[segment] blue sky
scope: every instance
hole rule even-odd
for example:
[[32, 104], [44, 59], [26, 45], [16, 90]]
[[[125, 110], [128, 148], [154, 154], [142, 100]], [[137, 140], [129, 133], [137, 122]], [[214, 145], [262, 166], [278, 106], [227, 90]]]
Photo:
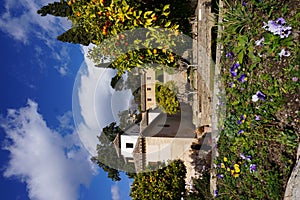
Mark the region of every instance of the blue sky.
[[124, 109], [129, 104], [128, 93], [116, 94], [109, 86], [108, 80], [114, 73], [114, 71], [94, 69], [91, 62], [86, 56], [87, 49], [77, 45], [63, 43], [56, 40], [56, 36], [71, 26], [67, 20], [53, 17], [41, 17], [36, 14], [36, 10], [51, 1], [47, 0], [5, 0], [0, 8], [0, 42], [1, 46], [0, 91], [0, 139], [1, 143], [0, 158], [0, 173], [1, 199], [9, 200], [20, 199], [61, 199], [66, 200], [83, 199], [100, 199], [109, 200], [128, 199], [130, 181], [122, 173], [122, 181], [118, 183], [112, 182], [101, 169], [89, 162], [90, 154], [95, 152], [96, 136], [103, 127], [115, 119], [115, 114], [111, 110], [111, 97], [117, 95], [126, 100], [120, 103], [120, 109]]

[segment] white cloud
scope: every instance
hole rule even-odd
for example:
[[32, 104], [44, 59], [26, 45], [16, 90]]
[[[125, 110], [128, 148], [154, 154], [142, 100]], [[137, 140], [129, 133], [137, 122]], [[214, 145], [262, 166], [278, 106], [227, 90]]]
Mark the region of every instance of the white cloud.
[[67, 75], [67, 73], [68, 69], [67, 64], [65, 64], [59, 67], [55, 67], [57, 71], [58, 71], [61, 76], [63, 76]]
[[[112, 70], [105, 72], [105, 70], [100, 68], [96, 68], [91, 60], [87, 56], [88, 47], [83, 47], [83, 52], [85, 56], [85, 60], [84, 65], [88, 66], [86, 67], [87, 73], [78, 72], [81, 74], [77, 77], [80, 81], [80, 85], [73, 91], [78, 95], [79, 104], [80, 108], [78, 110], [79, 113], [74, 113], [74, 115], [82, 115], [83, 121], [77, 124], [80, 138], [85, 146], [93, 156], [96, 154], [97, 137], [100, 133], [103, 127], [112, 121], [113, 121], [113, 117], [111, 113], [110, 104], [110, 97], [113, 90], [109, 85], [110, 83], [110, 78], [115, 74]], [[98, 120], [100, 116], [105, 116], [105, 120]], [[98, 87], [99, 84], [102, 87]]]
[[[4, 4], [5, 10], [0, 17], [0, 29], [8, 34], [15, 39], [27, 43], [29, 38], [32, 34], [41, 37], [39, 38], [53, 37], [55, 38], [63, 29], [65, 30], [70, 27], [70, 22], [66, 22], [66, 18], [60, 18], [52, 16], [48, 16], [42, 17], [37, 14], [37, 10], [53, 1], [50, 0], [43, 1], [33, 0], [35, 1], [29, 0], [18, 1], [16, 0], [6, 0]], [[37, 28], [39, 28], [43, 32], [36, 32]]]
[[112, 200], [120, 200], [119, 189], [118, 185], [116, 183], [114, 186], [113, 184], [111, 188]]
[[[73, 133], [65, 136], [64, 137], [57, 132], [49, 128], [43, 118], [38, 112], [38, 104], [28, 99], [28, 105], [17, 110], [13, 109], [8, 110], [8, 113], [5, 119], [2, 119], [1, 125], [4, 129], [6, 133], [6, 141], [3, 148], [10, 152], [10, 158], [7, 166], [4, 172], [4, 177], [15, 177], [19, 180], [26, 183], [28, 194], [30, 199], [47, 200], [72, 200], [77, 199], [80, 185], [88, 185], [95, 171], [89, 159], [89, 155], [81, 146], [77, 134]], [[62, 126], [67, 125], [66, 120], [68, 113], [60, 119]]]
[[62, 130], [65, 131], [69, 131], [69, 132], [74, 130], [73, 120], [72, 116], [72, 112], [70, 111], [68, 111], [62, 115], [57, 117], [58, 122], [59, 120], [60, 125], [58, 131]]
[[[98, 140], [97, 137], [101, 132], [102, 128], [114, 121], [118, 121], [117, 114], [119, 110], [124, 110], [129, 107], [131, 94], [127, 91], [123, 92], [115, 92], [110, 85], [111, 79], [116, 73], [110, 69], [104, 69], [95, 67], [92, 61], [87, 56], [87, 52], [90, 47], [82, 47], [82, 49], [85, 59], [78, 76], [79, 83], [73, 90], [75, 96], [78, 96], [78, 103], [73, 104], [73, 110], [75, 118], [75, 120], [79, 118], [75, 115], [80, 115], [83, 121], [77, 121], [77, 127], [80, 139], [84, 145], [92, 155], [96, 155], [96, 148]], [[75, 104], [80, 108], [74, 109]]]
[[34, 62], [36, 62], [40, 67], [40, 68], [44, 69], [46, 65], [45, 57], [53, 59], [60, 62], [62, 67], [57, 68], [58, 72], [64, 76], [67, 72], [67, 65], [63, 65], [70, 62], [70, 58], [69, 54], [70, 48], [69, 46], [62, 46], [63, 43], [57, 41], [56, 37], [71, 27], [71, 22], [65, 18], [57, 17], [49, 15], [43, 17], [36, 13], [41, 7], [53, 1], [51, 0], [24, 0], [20, 1], [16, 0], [5, 0], [4, 5], [4, 9], [2, 13], [0, 13], [0, 30], [15, 40], [20, 42], [26, 45], [30, 45], [34, 41], [37, 45], [36, 41], [39, 40], [43, 42], [43, 44], [39, 43], [39, 46], [33, 47]]

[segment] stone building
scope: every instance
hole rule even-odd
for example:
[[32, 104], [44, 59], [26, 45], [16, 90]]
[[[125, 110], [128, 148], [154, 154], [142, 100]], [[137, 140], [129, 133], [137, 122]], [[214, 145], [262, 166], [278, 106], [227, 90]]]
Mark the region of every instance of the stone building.
[[[155, 84], [157, 80], [155, 72], [153, 69], [148, 69], [143, 72], [141, 76], [141, 103], [142, 119], [140, 123], [132, 125], [125, 130], [123, 134], [116, 136], [114, 143], [117, 153], [125, 159], [125, 162], [134, 162], [136, 172], [140, 172], [150, 167], [152, 168], [159, 167], [161, 163], [166, 163], [171, 160], [180, 159], [184, 162], [187, 168], [187, 178], [186, 182], [190, 182], [191, 177], [195, 175], [194, 167], [191, 165], [190, 150], [192, 143], [197, 141], [194, 124], [192, 122], [193, 113], [191, 107], [188, 102], [184, 102], [184, 98], [180, 100], [180, 112], [174, 115], [171, 115], [164, 113], [157, 107], [155, 97]], [[182, 87], [182, 82], [185, 78], [183, 74], [177, 74], [173, 74], [182, 81], [178, 85]], [[163, 76], [164, 82], [173, 79], [172, 75], [164, 74]]]

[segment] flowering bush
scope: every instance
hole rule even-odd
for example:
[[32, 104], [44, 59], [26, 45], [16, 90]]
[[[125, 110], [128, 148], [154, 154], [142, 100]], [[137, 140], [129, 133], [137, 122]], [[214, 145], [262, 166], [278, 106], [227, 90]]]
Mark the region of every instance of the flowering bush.
[[250, 1], [228, 1], [224, 8], [221, 12], [224, 18], [221, 24], [224, 28], [221, 34], [224, 54], [221, 60], [221, 73], [226, 93], [226, 103], [227, 115], [224, 120], [224, 124], [218, 143], [219, 156], [216, 160], [217, 188], [214, 195], [221, 199], [282, 199], [291, 170], [291, 167], [295, 161], [298, 134], [300, 133], [300, 125], [299, 121], [300, 109], [298, 101], [300, 97], [299, 73], [299, 39], [294, 28], [299, 27], [299, 17], [293, 9], [296, 4], [300, 6], [298, 1], [293, 0], [283, 5], [283, 1], [268, 0], [264, 1], [248, 0]]

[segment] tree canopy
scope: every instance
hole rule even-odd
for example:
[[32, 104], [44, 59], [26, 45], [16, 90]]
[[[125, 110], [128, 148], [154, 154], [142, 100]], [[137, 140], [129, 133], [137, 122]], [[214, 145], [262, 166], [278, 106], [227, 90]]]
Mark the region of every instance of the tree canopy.
[[66, 17], [71, 16], [72, 14], [72, 10], [70, 6], [69, 6], [67, 2], [63, 1], [59, 2], [49, 3], [48, 5], [44, 6], [36, 12], [42, 16], [46, 16], [47, 14], [55, 16]]
[[[72, 27], [68, 30], [57, 37], [58, 40], [76, 44], [88, 45], [92, 43], [97, 45], [102, 44], [106, 39], [110, 40], [104, 45], [94, 47], [90, 52], [91, 57], [96, 66], [102, 66], [103, 61], [102, 57], [109, 57], [113, 58], [113, 62], [108, 66], [104, 64], [103, 66], [117, 69], [119, 76], [135, 67], [142, 67], [147, 63], [156, 63], [173, 67], [177, 66], [176, 62], [177, 58], [172, 51], [175, 47], [174, 42], [177, 36], [178, 42], [183, 40], [178, 36], [180, 31], [186, 34], [190, 33], [186, 25], [191, 14], [188, 1], [176, 0], [173, 1], [169, 0], [163, 2], [148, 0], [116, 0], [112, 1], [108, 0], [72, 0], [66, 1], [62, 0], [59, 2], [50, 3], [37, 11], [42, 17], [48, 14], [61, 17], [67, 17], [72, 23]], [[135, 30], [139, 28], [166, 29], [170, 31], [165, 33], [153, 31], [142, 39], [131, 38], [123, 31]], [[141, 44], [147, 49], [133, 50], [135, 46]], [[181, 42], [180, 47], [184, 48], [185, 42]], [[184, 12], [179, 12], [182, 8], [186, 8]]]
[[103, 128], [102, 132], [101, 133], [99, 137], [98, 135], [99, 144], [97, 144], [97, 155], [92, 157], [91, 160], [95, 163], [106, 172], [108, 173], [108, 178], [112, 179], [114, 181], [119, 181], [121, 180], [120, 175], [120, 169], [132, 172], [134, 167], [132, 164], [126, 164], [123, 158], [118, 156], [114, 147], [114, 146], [113, 142], [117, 134], [122, 134], [122, 130], [117, 126], [115, 122], [112, 122], [111, 124]]
[[155, 200], [159, 199], [164, 200], [169, 200], [180, 199], [184, 196], [185, 192], [185, 186], [186, 168], [182, 160], [175, 160], [168, 165], [164, 168], [153, 171], [145, 172], [137, 174], [134, 178], [131, 188], [130, 195], [133, 200]]
[[160, 83], [156, 83], [156, 100], [158, 105], [163, 112], [170, 114], [176, 114], [179, 110], [179, 102], [176, 96], [176, 90], [174, 82], [168, 82], [164, 84]]

